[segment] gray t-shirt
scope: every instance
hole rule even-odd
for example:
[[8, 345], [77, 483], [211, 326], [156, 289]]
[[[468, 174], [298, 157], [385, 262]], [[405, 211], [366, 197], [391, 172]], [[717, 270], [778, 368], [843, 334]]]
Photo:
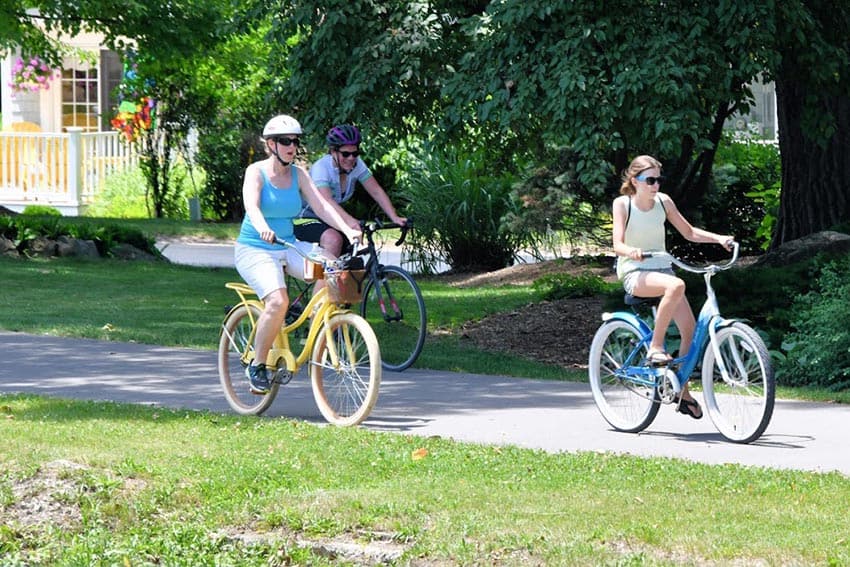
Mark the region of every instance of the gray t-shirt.
[[[332, 154], [326, 154], [312, 165], [310, 169], [310, 175], [313, 181], [318, 188], [326, 187], [330, 189], [332, 197], [339, 204], [344, 203], [353, 197], [356, 182], [362, 183], [372, 177], [372, 173], [361, 158], [357, 158], [355, 166], [347, 176], [345, 187], [340, 187], [340, 169], [335, 165]], [[300, 216], [304, 218], [318, 218], [306, 202]]]

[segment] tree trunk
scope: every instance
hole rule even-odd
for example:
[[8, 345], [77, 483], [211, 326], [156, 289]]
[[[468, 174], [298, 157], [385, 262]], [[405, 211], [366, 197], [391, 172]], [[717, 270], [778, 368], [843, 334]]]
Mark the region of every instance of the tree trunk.
[[[783, 243], [830, 228], [837, 224], [850, 220], [850, 98], [846, 95], [830, 95], [812, 91], [806, 84], [781, 76], [776, 82], [780, 148], [782, 169], [782, 186], [779, 215], [770, 248], [774, 249]], [[819, 114], [833, 117], [834, 132], [821, 142], [806, 130], [803, 119], [807, 104], [816, 104]]]

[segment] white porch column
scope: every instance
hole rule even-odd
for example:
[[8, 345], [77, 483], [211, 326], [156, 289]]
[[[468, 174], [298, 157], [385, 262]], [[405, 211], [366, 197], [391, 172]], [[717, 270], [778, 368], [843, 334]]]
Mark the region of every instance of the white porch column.
[[67, 156], [68, 186], [68, 199], [79, 208], [82, 204], [80, 198], [83, 180], [82, 169], [83, 158], [82, 139], [81, 135], [84, 129], [81, 127], [66, 127], [69, 139]]

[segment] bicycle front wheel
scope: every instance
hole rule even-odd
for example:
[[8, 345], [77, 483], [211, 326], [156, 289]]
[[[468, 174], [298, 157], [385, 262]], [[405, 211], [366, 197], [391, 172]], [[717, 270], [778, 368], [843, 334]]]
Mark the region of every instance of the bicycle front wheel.
[[[331, 316], [319, 331], [311, 356], [310, 372], [314, 397], [320, 411], [327, 421], [335, 425], [349, 426], [358, 424], [368, 417], [377, 400], [381, 378], [381, 354], [377, 338], [368, 323], [356, 313], [347, 312]], [[329, 329], [333, 346], [338, 358], [338, 363], [334, 364], [327, 339]]]
[[[716, 332], [716, 344], [721, 359], [716, 358], [715, 351], [711, 344], [707, 346], [702, 365], [702, 377], [703, 393], [707, 412], [720, 433], [729, 440], [738, 443], [749, 443], [760, 437], [767, 427], [773, 412], [775, 397], [775, 379], [770, 357], [765, 344], [756, 331], [744, 323], [737, 322]], [[721, 370], [721, 364], [726, 370], [726, 377]]]
[[233, 410], [242, 415], [260, 415], [272, 405], [279, 388], [279, 383], [273, 382], [269, 391], [264, 396], [251, 393], [246, 360], [253, 357], [254, 337], [251, 313], [255, 322], [260, 316], [260, 309], [253, 305], [240, 305], [227, 316], [223, 324], [218, 351], [218, 368], [220, 381], [226, 399]]
[[629, 360], [632, 365], [646, 357], [646, 344], [642, 342], [642, 334], [634, 326], [622, 320], [612, 319], [602, 324], [595, 334], [591, 345], [589, 359], [589, 379], [595, 403], [605, 420], [618, 431], [639, 432], [649, 426], [655, 418], [659, 410], [659, 400], [656, 386], [650, 387], [619, 377], [616, 372]]
[[410, 273], [398, 266], [384, 266], [378, 268], [378, 280], [369, 279], [364, 290], [360, 313], [371, 325], [380, 344], [383, 368], [392, 371], [403, 371], [412, 365], [421, 353], [426, 336], [426, 313], [424, 300], [418, 286]]

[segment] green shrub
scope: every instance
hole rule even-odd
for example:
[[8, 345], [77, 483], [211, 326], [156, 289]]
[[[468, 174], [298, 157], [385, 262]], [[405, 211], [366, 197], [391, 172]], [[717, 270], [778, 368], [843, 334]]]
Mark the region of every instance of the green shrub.
[[19, 215], [15, 217], [0, 217], [0, 234], [18, 244], [41, 236], [55, 240], [62, 236], [67, 236], [83, 240], [90, 240], [94, 242], [100, 254], [104, 256], [108, 255], [114, 246], [119, 243], [127, 243], [157, 257], [163, 256], [156, 247], [154, 238], [147, 235], [137, 228], [115, 224], [102, 224], [96, 221], [61, 217]]
[[[541, 294], [544, 299], [551, 300], [591, 297], [604, 293], [610, 289], [613, 284], [609, 285], [600, 276], [587, 272], [576, 275], [564, 273], [548, 274], [534, 281], [532, 285], [533, 290]], [[619, 283], [615, 286], [620, 287]]]
[[408, 202], [405, 214], [414, 218], [416, 230], [412, 232], [410, 247], [424, 271], [432, 271], [440, 261], [445, 261], [456, 271], [489, 271], [512, 265], [520, 250], [536, 244], [535, 234], [531, 229], [522, 227], [512, 230], [505, 228], [502, 223], [504, 216], [519, 211], [519, 202], [510, 196], [515, 176], [502, 170], [497, 176], [491, 173], [489, 160], [482, 150], [468, 152], [455, 148], [426, 148], [420, 152], [416, 162], [399, 181], [402, 199]]
[[18, 234], [17, 225], [15, 221], [15, 217], [0, 215], [0, 235], [11, 240], [15, 240]]
[[29, 205], [24, 208], [22, 215], [39, 216], [57, 216], [62, 217], [61, 212], [57, 209], [51, 206], [45, 205]]
[[741, 244], [743, 253], [758, 253], [767, 248], [771, 238], [771, 232], [778, 211], [781, 182], [781, 161], [779, 151], [775, 145], [752, 140], [737, 140], [727, 134], [720, 144], [715, 158], [713, 183], [701, 209], [704, 218], [714, 221], [712, 231], [733, 234]]
[[850, 295], [850, 256], [828, 263], [815, 282], [814, 289], [795, 298], [793, 308], [792, 331], [786, 337], [781, 347], [786, 351], [786, 357], [780, 362], [777, 373], [780, 383], [794, 386], [803, 385], [824, 387], [833, 390], [850, 390], [850, 328], [846, 323], [850, 315], [850, 304], [847, 299]]
[[146, 191], [145, 180], [140, 169], [135, 168], [114, 174], [107, 177], [102, 188], [95, 196], [95, 201], [87, 208], [85, 215], [93, 217], [126, 218], [150, 218], [146, 204], [145, 195]]
[[[151, 218], [153, 205], [148, 203], [146, 180], [140, 168], [135, 168], [122, 172], [116, 173], [107, 177], [103, 187], [95, 196], [95, 200], [87, 209], [85, 215], [89, 217], [110, 218]], [[187, 219], [189, 214], [186, 199], [191, 195], [196, 195], [204, 179], [204, 173], [196, 167], [191, 169], [183, 162], [175, 162], [170, 171], [171, 185], [176, 193], [166, 201], [166, 218]]]
[[546, 238], [557, 236], [562, 243], [573, 248], [591, 245], [610, 247], [611, 239], [610, 216], [610, 201], [608, 197], [603, 198], [579, 181], [578, 165], [581, 156], [568, 147], [551, 148], [545, 156], [534, 164], [513, 187], [512, 196], [523, 205], [515, 212], [510, 212], [506, 215], [504, 225], [510, 230], [532, 230]]

